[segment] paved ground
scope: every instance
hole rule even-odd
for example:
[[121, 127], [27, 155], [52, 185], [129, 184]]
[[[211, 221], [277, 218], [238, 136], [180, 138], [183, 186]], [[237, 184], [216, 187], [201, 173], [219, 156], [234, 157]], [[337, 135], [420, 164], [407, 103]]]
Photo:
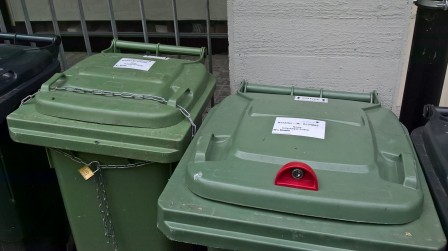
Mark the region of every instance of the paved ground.
[[[215, 103], [217, 104], [230, 94], [229, 75], [229, 70], [228, 66], [229, 62], [228, 59], [228, 55], [213, 55], [213, 73], [217, 80], [217, 87], [215, 93]], [[66, 52], [65, 54], [68, 67], [70, 67], [85, 58], [87, 54], [83, 52]]]

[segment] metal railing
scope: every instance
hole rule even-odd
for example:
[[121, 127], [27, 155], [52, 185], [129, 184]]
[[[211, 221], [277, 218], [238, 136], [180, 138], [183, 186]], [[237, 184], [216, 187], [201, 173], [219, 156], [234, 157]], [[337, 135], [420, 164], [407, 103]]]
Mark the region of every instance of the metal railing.
[[[206, 14], [206, 30], [207, 46], [208, 58], [207, 56], [208, 64], [208, 69], [212, 74], [213, 70], [212, 47], [211, 39], [210, 14], [210, 4], [209, 0], [204, 0], [204, 7]], [[84, 39], [86, 52], [88, 55], [92, 55], [92, 49], [90, 41], [89, 33], [86, 22], [82, 0], [77, 0], [79, 11], [79, 20], [81, 25], [82, 35]], [[133, 0], [138, 2], [139, 9], [142, 27], [142, 34], [144, 38], [144, 42], [148, 44], [150, 36], [147, 29], [147, 21], [145, 13], [144, 4], [144, 0]], [[176, 46], [181, 44], [180, 40], [179, 23], [177, 15], [177, 11], [176, 0], [171, 0], [174, 26], [174, 35]], [[113, 38], [118, 38], [119, 34], [117, 27], [112, 0], [101, 0], [103, 1], [107, 1], [107, 5], [109, 9], [110, 19]], [[26, 2], [25, 0], [20, 0], [24, 18], [26, 30], [29, 35], [33, 34], [33, 31]], [[58, 21], [53, 0], [48, 0], [48, 4], [51, 15], [52, 25], [53, 23], [54, 34], [61, 35], [59, 28]], [[61, 43], [60, 50], [60, 61], [62, 70], [66, 69], [67, 63], [63, 45]], [[0, 10], [0, 32], [8, 32], [4, 21], [3, 14]]]

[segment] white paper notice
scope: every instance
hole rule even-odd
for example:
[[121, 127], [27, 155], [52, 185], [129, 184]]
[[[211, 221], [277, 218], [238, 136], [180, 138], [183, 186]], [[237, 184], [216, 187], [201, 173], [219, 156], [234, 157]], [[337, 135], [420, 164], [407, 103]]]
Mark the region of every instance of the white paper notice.
[[272, 134], [277, 134], [299, 136], [310, 137], [314, 138], [325, 139], [325, 133], [326, 123], [325, 121], [297, 118], [281, 117], [277, 117], [272, 130]]
[[311, 97], [305, 96], [295, 96], [294, 100], [298, 101], [313, 102], [324, 103], [328, 103], [328, 99], [326, 98]]
[[112, 67], [117, 68], [122, 68], [139, 70], [143, 71], [147, 71], [153, 66], [156, 61], [147, 60], [128, 58], [122, 58]]

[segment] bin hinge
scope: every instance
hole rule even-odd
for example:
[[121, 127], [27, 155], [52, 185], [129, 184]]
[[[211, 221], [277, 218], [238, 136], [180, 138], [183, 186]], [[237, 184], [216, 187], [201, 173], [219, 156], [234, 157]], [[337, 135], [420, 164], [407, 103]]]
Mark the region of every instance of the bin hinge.
[[447, 11], [448, 9], [448, 0], [414, 0], [414, 4], [415, 4], [420, 7], [431, 9], [437, 9]]

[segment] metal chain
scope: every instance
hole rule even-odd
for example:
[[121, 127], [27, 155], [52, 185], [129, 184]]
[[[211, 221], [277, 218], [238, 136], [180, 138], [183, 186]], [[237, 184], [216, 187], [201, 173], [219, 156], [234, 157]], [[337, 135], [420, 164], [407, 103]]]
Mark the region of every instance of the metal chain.
[[[150, 164], [153, 162], [145, 161], [135, 163], [123, 164], [102, 164], [98, 161], [94, 161], [88, 162], [76, 156], [59, 149], [51, 148], [51, 149], [80, 164], [91, 167], [96, 167], [94, 173], [98, 173], [95, 180], [98, 204], [102, 218], [106, 240], [107, 244], [111, 242], [115, 251], [118, 251], [118, 245], [112, 220], [102, 173], [102, 169], [132, 168]], [[73, 87], [55, 87], [51, 90], [66, 91], [82, 94], [87, 94], [136, 99], [141, 100], [148, 100], [155, 101], [162, 104], [168, 104], [168, 102], [165, 98], [158, 96], [146, 94], [138, 94], [127, 92], [117, 92], [94, 89], [88, 89]], [[183, 107], [177, 104], [176, 107], [189, 122], [191, 124], [192, 132], [192, 137], [194, 137], [197, 128], [189, 112]], [[38, 92], [29, 95], [22, 100], [21, 105], [25, 104], [30, 100], [35, 97]]]
[[109, 208], [109, 204], [108, 201], [101, 168], [98, 168], [98, 174], [95, 179], [96, 188], [98, 205], [102, 218], [104, 230], [104, 234], [106, 239], [106, 243], [112, 243], [114, 251], [118, 251], [118, 241], [117, 243], [114, 227], [112, 223], [112, 220]]
[[96, 190], [97, 196], [98, 206], [102, 219], [104, 229], [104, 233], [107, 243], [112, 243], [114, 251], [118, 251], [118, 242], [116, 238], [114, 227], [111, 216], [107, 196], [104, 179], [103, 180], [102, 169], [132, 168], [147, 165], [154, 162], [148, 161], [143, 161], [134, 163], [124, 164], [102, 164], [98, 161], [86, 161], [81, 158], [60, 149], [50, 148], [50, 149], [59, 153], [75, 162], [95, 169], [93, 173], [97, 173], [95, 180]]
[[20, 106], [24, 105], [26, 103], [36, 96], [37, 94], [40, 90], [40, 88], [38, 91], [33, 94], [29, 95], [28, 95], [21, 100]]
[[[155, 101], [162, 104], [168, 104], [168, 100], [162, 97], [148, 94], [139, 94], [127, 92], [119, 92], [103, 90], [95, 89], [89, 89], [76, 87], [72, 87], [68, 86], [69, 87], [54, 87], [50, 90], [62, 91], [66, 91], [81, 94], [88, 94], [104, 96], [113, 97], [118, 97], [131, 99]], [[192, 128], [192, 138], [196, 133], [197, 127], [192, 118], [190, 113], [183, 107], [177, 104], [176, 103], [176, 107], [189, 122]]]
[[140, 167], [146, 165], [154, 163], [150, 161], [142, 161], [134, 163], [122, 164], [102, 164], [101, 165], [99, 161], [94, 161], [88, 162], [80, 158], [62, 150], [54, 148], [50, 148], [50, 149], [55, 151], [76, 162], [80, 164], [89, 166], [90, 167], [92, 163], [97, 163], [96, 166], [99, 169], [114, 169], [127, 168], [131, 168]]

